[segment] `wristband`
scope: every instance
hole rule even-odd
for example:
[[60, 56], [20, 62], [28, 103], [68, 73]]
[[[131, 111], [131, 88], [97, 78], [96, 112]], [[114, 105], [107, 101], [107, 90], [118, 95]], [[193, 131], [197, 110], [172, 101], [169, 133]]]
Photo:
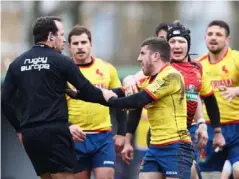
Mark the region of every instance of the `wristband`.
[[197, 125], [199, 126], [201, 124], [206, 124], [204, 119], [202, 118], [201, 118], [197, 120]]
[[214, 134], [217, 134], [222, 132], [221, 129], [214, 129]]

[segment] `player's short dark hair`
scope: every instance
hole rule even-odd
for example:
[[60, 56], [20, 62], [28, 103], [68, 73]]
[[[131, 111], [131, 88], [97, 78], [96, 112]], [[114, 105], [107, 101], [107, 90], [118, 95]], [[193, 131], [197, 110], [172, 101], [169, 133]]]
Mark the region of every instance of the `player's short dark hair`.
[[57, 21], [61, 22], [63, 20], [59, 17], [55, 16], [44, 16], [46, 17], [41, 17], [37, 19], [33, 27], [33, 31], [34, 41], [36, 43], [43, 41], [43, 42], [47, 40], [49, 33], [52, 32], [54, 36], [55, 35], [56, 35], [58, 31], [58, 29], [56, 25], [55, 21]]
[[230, 34], [230, 28], [228, 24], [224, 21], [220, 20], [215, 20], [211, 21], [208, 25], [208, 27], [214, 26], [218, 26], [225, 29], [226, 35], [227, 36], [231, 35]]
[[79, 25], [75, 25], [70, 32], [68, 36], [68, 42], [71, 43], [71, 37], [75, 35], [75, 36], [79, 36], [85, 33], [87, 35], [90, 42], [92, 41], [92, 38], [90, 30], [83, 26]]
[[168, 23], [161, 23], [156, 27], [155, 34], [156, 32], [156, 37], [160, 31], [163, 30], [167, 32], [168, 31], [168, 27], [169, 27]]
[[142, 42], [141, 47], [145, 46], [147, 45], [149, 49], [153, 52], [159, 52], [161, 57], [162, 61], [165, 62], [165, 63], [170, 61], [170, 46], [168, 42], [164, 39], [160, 39], [156, 37], [150, 37], [146, 39]]

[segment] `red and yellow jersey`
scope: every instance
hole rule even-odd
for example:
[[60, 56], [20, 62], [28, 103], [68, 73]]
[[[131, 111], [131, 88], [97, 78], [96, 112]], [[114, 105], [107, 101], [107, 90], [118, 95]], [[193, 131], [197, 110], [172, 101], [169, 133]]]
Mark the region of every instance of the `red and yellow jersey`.
[[[210, 81], [214, 89], [214, 93], [216, 97], [218, 104], [220, 112], [221, 119], [221, 123], [238, 123], [239, 121], [239, 97], [236, 97], [230, 102], [226, 99], [221, 94], [218, 87], [222, 86], [231, 87], [238, 87], [239, 85], [239, 51], [231, 50], [233, 49], [228, 48], [228, 49], [224, 56], [221, 60], [216, 63], [210, 63], [208, 54], [202, 56], [199, 60], [203, 68], [203, 72]], [[204, 106], [204, 115], [209, 122], [208, 117]]]
[[187, 118], [187, 112], [186, 97], [184, 91], [184, 82], [183, 78], [180, 73], [174, 68], [170, 65], [166, 65], [157, 75], [153, 81], [152, 81], [150, 77], [145, 79], [143, 83], [140, 86], [140, 90], [144, 90], [156, 101], [144, 107], [147, 109], [147, 113], [151, 130], [151, 139], [150, 143], [154, 145], [165, 145], [173, 143], [180, 141], [191, 142], [189, 135], [186, 122]]
[[[111, 130], [111, 126], [112, 126], [109, 113], [109, 108], [105, 106], [99, 104], [81, 101], [82, 100], [76, 100], [72, 99], [67, 96], [68, 109], [69, 117], [69, 122], [77, 125], [85, 131], [98, 131]], [[121, 83], [118, 76], [116, 69], [110, 64], [100, 59], [96, 58], [92, 58], [94, 62], [89, 66], [81, 66], [79, 70], [80, 70], [85, 77], [93, 84], [97, 87], [102, 88], [117, 88], [121, 87]]]
[[148, 148], [147, 143], [147, 135], [149, 128], [149, 123], [148, 119], [147, 112], [144, 108], [142, 111], [141, 118], [139, 122], [139, 124], [136, 131], [136, 137], [135, 144], [136, 148], [142, 150], [146, 150]]
[[199, 94], [202, 96], [208, 96], [212, 94], [213, 93], [213, 89], [211, 84], [209, 80], [203, 75], [201, 66], [197, 61], [191, 60], [191, 62], [182, 62], [178, 63], [176, 62], [172, 62], [171, 65], [181, 73], [184, 78], [185, 86], [185, 90], [187, 102], [187, 122], [188, 126], [190, 126], [193, 120], [198, 104], [198, 98]]

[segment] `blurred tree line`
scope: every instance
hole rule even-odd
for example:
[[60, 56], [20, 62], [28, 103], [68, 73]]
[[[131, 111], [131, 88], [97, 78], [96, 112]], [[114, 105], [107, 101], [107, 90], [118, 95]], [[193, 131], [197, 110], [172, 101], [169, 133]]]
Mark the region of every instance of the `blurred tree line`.
[[[136, 61], [139, 50], [140, 43], [147, 37], [150, 36], [155, 35], [155, 29], [157, 25], [161, 22], [171, 22], [179, 17], [179, 1], [169, 1], [149, 2], [145, 1], [133, 2], [104, 2], [106, 1], [99, 2], [95, 2], [73, 1], [69, 2], [65, 1], [58, 2], [51, 11], [46, 13], [41, 9], [41, 1], [34, 1], [33, 9], [32, 21], [40, 16], [49, 15], [57, 15], [68, 14], [73, 25], [77, 24], [81, 24], [85, 25], [90, 17], [86, 17], [84, 14], [84, 8], [83, 4], [96, 4], [95, 8], [91, 12], [92, 16], [97, 16], [101, 8], [111, 5], [115, 6], [116, 10], [115, 17], [114, 21], [117, 21], [117, 37], [115, 37], [115, 40], [113, 56], [109, 57], [110, 59], [114, 59], [113, 62], [116, 65], [121, 65], [125, 63], [129, 63], [129, 61], [131, 65], [135, 65], [138, 63]], [[232, 13], [234, 25], [232, 31], [236, 31], [239, 27], [239, 20], [237, 17], [239, 13], [239, 3], [235, 1], [230, 2], [233, 9]], [[232, 37], [232, 41], [231, 46], [237, 50], [239, 45], [238, 37]], [[29, 31], [28, 42], [30, 45], [33, 41], [32, 36], [32, 26], [29, 26]], [[132, 7], [133, 12], [127, 12], [129, 6], [133, 6]], [[134, 17], [134, 14], [139, 14], [137, 15], [141, 17]]]

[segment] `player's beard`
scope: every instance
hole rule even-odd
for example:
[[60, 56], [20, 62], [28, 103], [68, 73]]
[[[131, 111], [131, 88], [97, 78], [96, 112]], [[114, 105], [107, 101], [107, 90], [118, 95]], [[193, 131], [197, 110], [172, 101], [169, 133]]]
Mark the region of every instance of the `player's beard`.
[[80, 61], [84, 63], [86, 63], [86, 60], [90, 57], [90, 53], [86, 53], [85, 51], [85, 54], [81, 57], [76, 58]]
[[212, 50], [208, 47], [209, 52], [215, 55], [219, 54], [225, 47], [225, 44], [224, 46], [220, 48], [219, 46], [217, 49]]

